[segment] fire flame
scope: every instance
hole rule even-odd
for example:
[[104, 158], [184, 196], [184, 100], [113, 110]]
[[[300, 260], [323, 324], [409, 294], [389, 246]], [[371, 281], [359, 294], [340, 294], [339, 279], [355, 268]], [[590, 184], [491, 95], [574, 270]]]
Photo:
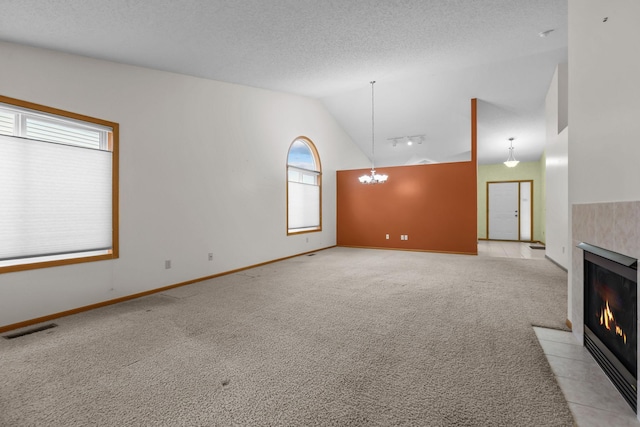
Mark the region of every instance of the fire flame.
[[606, 305], [601, 311], [599, 317], [600, 321], [600, 325], [604, 325], [607, 330], [611, 330], [613, 325], [615, 329], [615, 334], [623, 338], [625, 345], [627, 341], [627, 337], [622, 328], [616, 324], [613, 313], [610, 309], [608, 299]]

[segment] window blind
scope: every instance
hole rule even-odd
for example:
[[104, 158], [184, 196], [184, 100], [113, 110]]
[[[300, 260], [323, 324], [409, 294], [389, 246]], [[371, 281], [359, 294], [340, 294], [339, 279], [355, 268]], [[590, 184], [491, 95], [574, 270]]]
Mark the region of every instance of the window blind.
[[0, 134], [9, 135], [14, 135], [15, 131], [14, 132], [15, 122], [15, 114], [8, 112], [0, 110]]
[[53, 121], [46, 120], [39, 118], [25, 117], [25, 137], [38, 140], [71, 145], [82, 147], [99, 149], [102, 148], [100, 144], [101, 140], [101, 132], [94, 129], [86, 129], [81, 127], [64, 124], [60, 124]]
[[59, 254], [112, 249], [112, 152], [1, 135], [0, 136], [0, 260], [6, 260]]
[[320, 186], [289, 181], [288, 184], [288, 228], [291, 230], [306, 228], [320, 227]]

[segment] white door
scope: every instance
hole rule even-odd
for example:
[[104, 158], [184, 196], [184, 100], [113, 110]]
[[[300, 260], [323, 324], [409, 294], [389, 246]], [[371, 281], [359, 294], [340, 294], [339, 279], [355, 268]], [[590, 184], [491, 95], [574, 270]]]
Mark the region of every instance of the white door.
[[496, 240], [519, 240], [519, 182], [502, 182], [498, 183], [488, 183], [488, 238]]

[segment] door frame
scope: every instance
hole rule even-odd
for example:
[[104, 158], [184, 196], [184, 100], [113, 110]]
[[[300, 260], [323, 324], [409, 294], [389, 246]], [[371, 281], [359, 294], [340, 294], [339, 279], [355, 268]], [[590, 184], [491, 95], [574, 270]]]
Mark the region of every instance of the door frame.
[[[520, 183], [526, 182], [530, 184], [530, 192], [531, 190], [530, 199], [531, 200], [530, 207], [530, 219], [531, 217], [530, 233], [531, 239], [526, 242], [535, 242], [533, 233], [534, 227], [534, 219], [533, 215], [534, 209], [534, 184], [533, 180], [508, 180], [504, 181], [486, 181], [486, 240], [501, 240], [499, 239], [490, 239], [489, 220], [489, 184], [508, 183], [518, 183], [518, 240], [520, 243], [521, 229], [520, 223], [521, 215], [520, 203], [521, 199], [521, 187]], [[514, 241], [512, 240], [503, 240], [506, 241]]]

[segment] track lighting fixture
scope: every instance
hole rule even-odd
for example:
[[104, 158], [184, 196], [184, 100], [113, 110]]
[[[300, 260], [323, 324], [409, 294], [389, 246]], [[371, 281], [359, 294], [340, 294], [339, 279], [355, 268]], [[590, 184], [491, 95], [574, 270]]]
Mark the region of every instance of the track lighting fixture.
[[404, 136], [388, 138], [389, 141], [392, 141], [392, 146], [395, 147], [398, 145], [398, 142], [402, 142], [406, 140], [407, 147], [408, 146], [412, 146], [414, 143], [421, 144], [423, 143], [425, 139], [425, 135], [421, 135]]

